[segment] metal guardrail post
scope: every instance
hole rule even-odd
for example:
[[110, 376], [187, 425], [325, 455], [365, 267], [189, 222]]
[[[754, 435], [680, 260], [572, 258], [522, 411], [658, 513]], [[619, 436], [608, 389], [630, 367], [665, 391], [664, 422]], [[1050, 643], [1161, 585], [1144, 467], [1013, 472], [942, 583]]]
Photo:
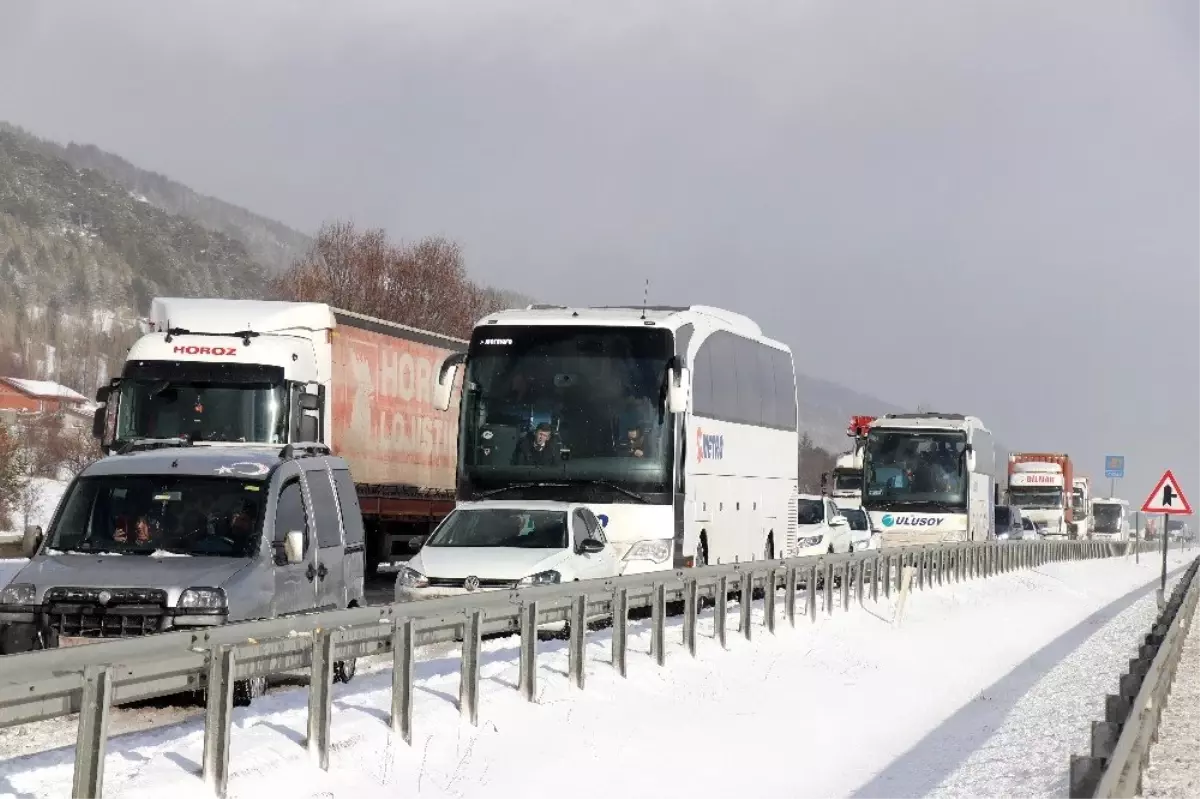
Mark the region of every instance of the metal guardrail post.
[[823, 584], [824, 606], [827, 616], [833, 616], [834, 600], [833, 592], [834, 584], [834, 568], [832, 563], [825, 563], [823, 570]]
[[840, 589], [840, 602], [842, 610], [845, 612], [849, 610], [850, 602], [850, 591], [852, 579], [852, 570], [853, 564], [850, 562], [844, 562], [840, 569], [841, 576]]
[[882, 583], [884, 595], [885, 599], [890, 599], [892, 591], [892, 564], [893, 560], [891, 554], [882, 556], [883, 563], [883, 567], [879, 576]]
[[90, 666], [84, 672], [81, 693], [72, 794], [73, 799], [87, 799], [101, 796], [103, 791], [103, 777], [107, 738], [108, 713], [112, 698], [112, 672], [110, 666]]
[[473, 727], [478, 725], [481, 650], [482, 644], [481, 640], [484, 611], [478, 609], [467, 612], [467, 620], [464, 628], [460, 672], [460, 686], [459, 696], [460, 714], [466, 718]]
[[415, 623], [412, 619], [402, 618], [397, 620], [393, 628], [391, 641], [393, 664], [390, 723], [392, 733], [399, 736], [405, 743], [411, 745], [414, 696], [415, 656]]
[[797, 568], [794, 566], [789, 566], [786, 571], [785, 582], [785, 616], [790, 626], [794, 628], [796, 624], [796, 604], [797, 582]]
[[664, 666], [666, 661], [666, 640], [665, 636], [666, 602], [666, 587], [664, 583], [659, 583], [654, 586], [652, 597], [652, 620], [651, 653], [659, 666]]
[[752, 637], [752, 610], [753, 572], [749, 570], [742, 572], [740, 576], [739, 629], [745, 639], [749, 641]]
[[[518, 683], [519, 689], [524, 698], [530, 702], [535, 701], [537, 689], [538, 604], [536, 601], [528, 601], [522, 609], [520, 631], [519, 672]], [[614, 616], [614, 639], [618, 625]]]
[[856, 596], [859, 606], [862, 607], [865, 603], [865, 572], [867, 561], [864, 559], [859, 559], [855, 565]]
[[569, 658], [568, 669], [571, 681], [580, 690], [584, 689], [586, 678], [586, 664], [585, 660], [586, 650], [587, 616], [587, 595], [583, 594], [574, 598], [569, 623]]
[[880, 572], [881, 559], [878, 554], [872, 558], [871, 565], [871, 588], [870, 586], [871, 600], [876, 603], [879, 598]]
[[817, 619], [817, 586], [818, 568], [815, 564], [809, 567], [808, 574], [806, 581], [806, 612], [812, 622], [815, 623]]
[[902, 588], [903, 572], [911, 554], [901, 551], [896, 559], [895, 580], [895, 589], [898, 593]]
[[697, 637], [699, 606], [699, 598], [698, 581], [693, 578], [687, 578], [684, 583], [684, 601], [683, 644], [694, 658], [697, 654]]
[[233, 676], [236, 659], [235, 650], [232, 645], [224, 645], [209, 651], [206, 687], [206, 703], [202, 765], [203, 781], [216, 797], [222, 798], [226, 796], [229, 773], [229, 758], [234, 682]]
[[772, 634], [776, 633], [777, 609], [777, 572], [773, 564], [767, 570], [764, 591], [764, 623], [768, 632]]
[[621, 677], [627, 677], [628, 621], [628, 588], [618, 588], [613, 591], [612, 602], [613, 616], [612, 625], [612, 663], [614, 668]]
[[306, 746], [312, 760], [321, 770], [328, 770], [331, 714], [331, 696], [333, 677], [333, 660], [334, 640], [332, 631], [321, 630], [314, 633], [311, 648], [311, 668]]
[[727, 649], [728, 583], [728, 579], [724, 574], [717, 578], [714, 594], [714, 636], [722, 649]]

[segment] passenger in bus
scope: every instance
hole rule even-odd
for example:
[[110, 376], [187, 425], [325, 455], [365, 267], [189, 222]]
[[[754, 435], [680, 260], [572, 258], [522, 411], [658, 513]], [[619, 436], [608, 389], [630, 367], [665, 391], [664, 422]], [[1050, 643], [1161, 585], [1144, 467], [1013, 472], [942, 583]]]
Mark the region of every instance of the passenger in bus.
[[520, 440], [513, 454], [513, 465], [552, 465], [559, 460], [561, 452], [561, 445], [553, 438], [550, 424], [543, 422]]
[[636, 425], [626, 425], [626, 437], [617, 444], [617, 455], [640, 458], [649, 456], [650, 443], [643, 429]]

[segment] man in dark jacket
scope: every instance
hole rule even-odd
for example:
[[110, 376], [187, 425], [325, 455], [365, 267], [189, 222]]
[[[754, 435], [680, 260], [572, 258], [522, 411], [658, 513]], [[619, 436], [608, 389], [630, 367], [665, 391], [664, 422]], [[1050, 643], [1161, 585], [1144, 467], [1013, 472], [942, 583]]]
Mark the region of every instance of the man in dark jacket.
[[551, 426], [547, 423], [542, 423], [531, 433], [522, 438], [515, 449], [512, 461], [514, 465], [530, 465], [547, 466], [556, 464], [560, 460], [561, 448], [560, 443], [552, 439]]

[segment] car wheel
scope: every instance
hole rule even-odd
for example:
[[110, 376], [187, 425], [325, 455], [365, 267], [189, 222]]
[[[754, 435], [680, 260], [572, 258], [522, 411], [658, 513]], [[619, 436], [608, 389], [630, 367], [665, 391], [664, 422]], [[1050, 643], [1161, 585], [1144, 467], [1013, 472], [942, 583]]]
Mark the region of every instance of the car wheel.
[[243, 680], [236, 681], [234, 685], [233, 702], [234, 707], [243, 707], [251, 705], [253, 701], [266, 693], [267, 681], [266, 675]]
[[336, 683], [347, 683], [351, 681], [356, 673], [356, 668], [357, 660], [353, 658], [346, 660], [342, 660], [334, 662], [333, 681]]

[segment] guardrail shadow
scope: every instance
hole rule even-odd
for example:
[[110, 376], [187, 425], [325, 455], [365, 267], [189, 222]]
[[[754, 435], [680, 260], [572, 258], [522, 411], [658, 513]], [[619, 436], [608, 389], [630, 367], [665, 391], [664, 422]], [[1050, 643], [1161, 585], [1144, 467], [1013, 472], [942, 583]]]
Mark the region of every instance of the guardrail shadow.
[[[1155, 577], [1096, 611], [1044, 646], [982, 692], [990, 700], [985, 706], [973, 701], [962, 707], [851, 795], [855, 799], [915, 799], [929, 795], [969, 757], [992, 737], [1020, 699], [1060, 662], [1095, 634], [1097, 628], [1107, 623], [1156, 588], [1160, 578]], [[1167, 572], [1170, 579], [1186, 570], [1188, 563]], [[1066, 795], [1066, 779], [1064, 771], [1061, 789], [1058, 794]], [[1131, 651], [1137, 642], [1130, 640]]]

